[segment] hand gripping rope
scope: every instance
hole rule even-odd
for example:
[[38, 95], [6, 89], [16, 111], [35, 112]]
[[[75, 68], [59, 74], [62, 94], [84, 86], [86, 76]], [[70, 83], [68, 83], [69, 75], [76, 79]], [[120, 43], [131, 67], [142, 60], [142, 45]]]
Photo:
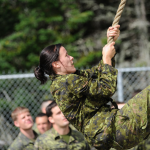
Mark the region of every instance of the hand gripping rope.
[[[112, 24], [112, 26], [114, 26], [118, 24], [121, 17], [121, 15], [125, 6], [126, 2], [126, 0], [121, 0], [119, 7], [117, 11], [116, 15]], [[113, 42], [113, 40], [114, 42], [113, 37], [109, 37], [107, 40], [107, 44], [109, 44]], [[113, 59], [112, 63], [112, 66], [115, 67], [115, 59], [113, 56], [112, 61]]]

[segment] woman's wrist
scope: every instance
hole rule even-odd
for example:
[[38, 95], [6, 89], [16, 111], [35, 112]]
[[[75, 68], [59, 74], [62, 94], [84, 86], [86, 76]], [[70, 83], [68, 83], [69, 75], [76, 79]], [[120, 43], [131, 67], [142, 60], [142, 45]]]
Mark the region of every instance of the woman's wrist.
[[103, 57], [103, 63], [105, 64], [112, 65], [111, 60], [111, 58], [107, 57]]

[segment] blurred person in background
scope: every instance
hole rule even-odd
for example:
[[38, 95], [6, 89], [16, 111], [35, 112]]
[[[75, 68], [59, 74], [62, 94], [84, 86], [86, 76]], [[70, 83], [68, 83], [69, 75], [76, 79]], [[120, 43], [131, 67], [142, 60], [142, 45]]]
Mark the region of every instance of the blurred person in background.
[[54, 101], [52, 100], [47, 100], [43, 101], [40, 108], [42, 113], [45, 113], [46, 115], [46, 107], [52, 102]]
[[36, 137], [37, 139], [38, 134], [34, 131], [32, 129], [33, 124], [33, 120], [30, 113], [28, 108], [22, 107], [17, 107], [11, 114], [12, 119], [14, 123], [14, 125], [20, 129], [20, 132], [16, 139], [14, 141], [8, 149], [9, 150], [30, 150], [34, 149], [34, 144]]
[[46, 109], [46, 113], [49, 118], [49, 121], [53, 124], [53, 128], [49, 130], [43, 134], [39, 136], [35, 142], [34, 149], [37, 150], [48, 150], [59, 149], [68, 150], [66, 149], [73, 150], [90, 150], [90, 148], [87, 142], [82, 134], [76, 130], [71, 129], [69, 126], [69, 122], [65, 117], [57, 105], [55, 101], [53, 101]]
[[[46, 107], [54, 100], [44, 100], [41, 105], [40, 107], [40, 111], [45, 114], [46, 114]], [[32, 128], [36, 133], [41, 134], [37, 127], [37, 124], [35, 122]]]
[[41, 135], [42, 134], [44, 133], [51, 128], [51, 124], [48, 119], [47, 115], [44, 113], [40, 112], [36, 117], [35, 121], [36, 123], [37, 128]]
[[[46, 100], [42, 102], [40, 109], [42, 113], [46, 114], [46, 107], [54, 101], [52, 100]], [[37, 125], [36, 121], [37, 123], [36, 119], [32, 129], [37, 133], [40, 134], [42, 134], [39, 130], [37, 126]], [[74, 129], [75, 131], [76, 129], [74, 126], [70, 124], [70, 126], [69, 124], [70, 128]], [[52, 125], [51, 126], [52, 128]]]

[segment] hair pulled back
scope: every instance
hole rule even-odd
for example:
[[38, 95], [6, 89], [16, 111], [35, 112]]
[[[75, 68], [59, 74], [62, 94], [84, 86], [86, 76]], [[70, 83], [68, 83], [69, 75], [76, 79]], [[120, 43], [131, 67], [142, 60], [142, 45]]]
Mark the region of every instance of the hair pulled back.
[[41, 81], [41, 84], [44, 84], [47, 80], [46, 74], [49, 75], [55, 75], [55, 73], [53, 69], [52, 64], [53, 62], [58, 60], [59, 56], [59, 53], [60, 47], [63, 45], [59, 44], [55, 44], [57, 45], [52, 45], [45, 48], [44, 48], [40, 54], [40, 61], [39, 66], [35, 68], [34, 73], [36, 78]]
[[51, 117], [53, 113], [52, 112], [52, 107], [53, 109], [56, 105], [57, 107], [57, 104], [55, 100], [53, 102], [49, 104], [46, 108], [46, 115], [49, 117]]

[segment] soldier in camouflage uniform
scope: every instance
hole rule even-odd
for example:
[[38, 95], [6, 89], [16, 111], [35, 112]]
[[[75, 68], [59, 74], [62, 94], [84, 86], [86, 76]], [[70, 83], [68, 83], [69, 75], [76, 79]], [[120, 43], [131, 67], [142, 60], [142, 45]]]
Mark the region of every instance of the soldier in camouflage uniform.
[[47, 108], [47, 116], [49, 117], [49, 121], [53, 124], [53, 128], [44, 133], [38, 137], [35, 143], [34, 148], [36, 150], [50, 150], [59, 149], [68, 150], [66, 149], [73, 150], [90, 150], [90, 148], [84, 137], [81, 133], [76, 130], [72, 130], [69, 126], [69, 121], [65, 118], [63, 114], [57, 105], [55, 101], [53, 101]]
[[[41, 112], [45, 114], [46, 114], [46, 107], [54, 100], [44, 100], [41, 105], [40, 108]], [[38, 129], [37, 126], [37, 124], [35, 122], [32, 128], [36, 133], [41, 134]]]
[[[41, 83], [45, 83], [47, 79], [45, 73], [49, 75], [52, 81], [50, 89], [51, 92], [58, 105], [65, 116], [76, 128], [84, 134], [88, 142], [92, 145], [98, 149], [107, 150], [112, 147], [118, 149], [128, 149], [136, 145], [144, 139], [150, 132], [150, 124], [149, 126], [150, 118], [150, 108], [149, 104], [150, 96], [150, 86], [145, 89], [129, 101], [124, 106], [121, 110], [116, 109], [112, 109], [107, 103], [112, 101], [111, 96], [116, 92], [117, 70], [112, 66], [111, 61], [115, 54], [114, 43], [112, 43], [103, 47], [103, 58], [98, 65], [90, 69], [84, 70], [76, 70], [73, 64], [73, 57], [69, 56], [65, 48], [59, 44], [54, 45], [46, 47], [40, 54], [40, 62], [39, 66], [35, 70], [35, 77], [41, 81]], [[116, 27], [108, 31], [113, 36], [117, 39], [118, 35], [118, 28]]]
[[9, 150], [33, 150], [34, 148], [34, 144], [35, 140], [37, 137], [38, 136], [36, 132], [32, 130], [33, 122], [32, 118], [28, 109], [24, 107], [17, 107], [12, 113], [11, 115], [15, 125], [17, 127], [20, 129], [20, 132], [18, 136], [11, 145], [8, 149]]
[[52, 126], [52, 125], [49, 121], [47, 115], [44, 113], [40, 112], [40, 114], [39, 112], [35, 119], [36, 124], [37, 128], [40, 133], [41, 134], [42, 134], [49, 130]]

